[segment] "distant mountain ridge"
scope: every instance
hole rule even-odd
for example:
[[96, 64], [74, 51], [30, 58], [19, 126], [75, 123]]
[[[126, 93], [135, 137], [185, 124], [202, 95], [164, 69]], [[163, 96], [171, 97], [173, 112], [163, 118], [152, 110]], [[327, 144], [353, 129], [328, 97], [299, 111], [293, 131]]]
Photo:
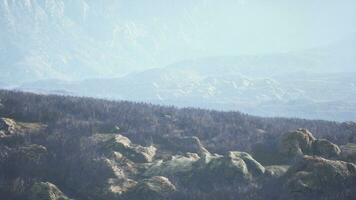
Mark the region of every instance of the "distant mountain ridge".
[[[117, 99], [168, 105], [175, 105], [181, 107], [196, 107], [221, 110], [237, 110], [255, 115], [296, 117], [318, 119], [325, 119], [342, 121], [347, 120], [354, 120], [355, 113], [353, 111], [355, 107], [356, 87], [355, 73], [332, 73], [324, 74], [296, 72], [284, 75], [280, 74], [266, 78], [251, 77], [240, 74], [238, 70], [234, 72], [227, 69], [225, 73], [210, 72], [192, 65], [192, 67], [186, 68], [171, 67], [151, 70], [114, 79], [95, 79], [76, 82], [62, 82], [57, 80], [36, 82], [23, 85], [17, 89], [45, 93], [54, 93], [96, 97], [110, 99]], [[225, 71], [221, 68], [217, 70]]]
[[[107, 0], [99, 2], [84, 0], [74, 1], [56, 0], [35, 0], [23, 1], [5, 0], [0, 2], [0, 82], [0, 87], [46, 93], [54, 93], [148, 102], [183, 107], [197, 107], [222, 110], [238, 110], [256, 115], [319, 118], [333, 120], [354, 120], [355, 106], [356, 41], [354, 36], [327, 46], [304, 50], [304, 51], [263, 55], [243, 55], [206, 57], [203, 46], [197, 42], [194, 21], [200, 22], [199, 16], [194, 14], [202, 4], [185, 0], [182, 8], [189, 4], [193, 10], [178, 12], [185, 19], [177, 25], [161, 16], [170, 12], [159, 8], [145, 7], [145, 15], [137, 14], [133, 16], [129, 13], [143, 8], [139, 1], [117, 1]], [[187, 56], [197, 58], [178, 62], [174, 61]], [[180, 26], [193, 32], [178, 31]]]
[[[110, 78], [120, 76], [132, 72], [155, 67], [161, 67], [185, 58], [204, 57], [208, 55], [217, 55], [207, 51], [215, 46], [209, 46], [209, 37], [203, 39], [195, 24], [201, 22], [199, 8], [204, 7], [204, 3], [187, 1], [174, 3], [181, 9], [170, 22], [164, 15], [172, 11], [158, 7], [152, 7], [147, 3], [136, 1], [120, 1], [104, 0], [99, 2], [86, 0], [71, 1], [59, 0], [35, 0], [23, 1], [5, 0], [0, 2], [0, 73], [1, 80], [11, 85], [47, 79], [74, 80], [93, 78]], [[212, 59], [199, 59], [197, 64], [204, 64], [205, 67], [225, 65], [234, 67], [243, 65], [245, 71], [241, 74], [251, 76], [252, 70], [262, 73], [270, 73], [284, 68], [290, 70], [311, 68], [331, 71], [340, 70], [355, 70], [355, 41], [354, 37], [322, 50], [314, 49], [297, 55], [293, 53], [281, 54], [273, 56], [246, 56]], [[220, 25], [206, 23], [201, 25], [209, 31], [213, 25]], [[193, 61], [188, 61], [188, 68]], [[183, 66], [184, 62], [176, 65]]]
[[[47, 80], [25, 83], [16, 89], [46, 93], [55, 93], [96, 97], [101, 98], [148, 102], [166, 105], [175, 105], [181, 107], [196, 107], [221, 110], [237, 110], [255, 115], [295, 117], [303, 118], [336, 120], [340, 121], [349, 120], [354, 120], [356, 104], [354, 100], [356, 96], [356, 59], [352, 53], [356, 51], [352, 43], [341, 43], [327, 47], [299, 52], [258, 56], [247, 55], [247, 56], [214, 57], [183, 61], [161, 68], [157, 68], [129, 74], [118, 78], [101, 78], [78, 81]], [[340, 55], [344, 50], [349, 53], [346, 55]]]

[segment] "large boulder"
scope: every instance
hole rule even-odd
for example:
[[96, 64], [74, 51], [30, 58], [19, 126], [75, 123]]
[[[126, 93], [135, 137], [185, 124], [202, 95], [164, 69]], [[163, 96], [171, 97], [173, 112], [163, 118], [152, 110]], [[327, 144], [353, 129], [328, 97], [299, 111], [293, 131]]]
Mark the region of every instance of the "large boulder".
[[268, 177], [273, 178], [277, 178], [281, 177], [286, 174], [286, 173], [288, 170], [290, 166], [288, 165], [269, 165], [271, 166], [266, 166], [265, 169], [265, 173]]
[[299, 129], [293, 132], [290, 132], [282, 136], [279, 146], [279, 151], [285, 158], [294, 160], [302, 157], [305, 155], [313, 155], [320, 156], [326, 158], [333, 159], [337, 159], [341, 152], [340, 148], [335, 144], [327, 140], [323, 139], [316, 139], [308, 130], [304, 129]]
[[0, 131], [4, 134], [9, 134], [13, 133], [16, 129], [17, 125], [16, 127], [16, 122], [14, 120], [7, 118], [0, 118]]
[[313, 143], [313, 155], [322, 156], [320, 157], [329, 158], [336, 158], [340, 155], [341, 151], [339, 147], [335, 144], [331, 143], [330, 141], [323, 139], [319, 139], [321, 140], [315, 140]]
[[147, 179], [145, 179], [140, 182], [123, 196], [127, 199], [137, 199], [156, 200], [167, 199], [170, 195], [176, 191], [176, 187], [170, 182], [168, 178], [160, 176], [154, 176], [154, 177]]
[[191, 174], [191, 181], [196, 182], [196, 181], [200, 182], [202, 186], [206, 185], [208, 188], [214, 184], [230, 184], [236, 182], [240, 182], [249, 181], [264, 174], [265, 170], [263, 166], [255, 160], [248, 153], [242, 152], [232, 151], [223, 156], [217, 155], [204, 157], [194, 164], [194, 168]]
[[188, 173], [192, 171], [193, 169], [194, 163], [195, 163], [201, 158], [196, 154], [192, 153], [188, 153], [184, 156], [180, 155], [171, 156], [173, 157], [169, 160], [165, 161], [161, 160], [158, 160], [153, 163], [148, 165], [146, 170], [144, 174], [146, 176], [166, 176], [168, 177], [175, 176]]
[[109, 135], [105, 141], [103, 146], [106, 151], [113, 152], [118, 152], [129, 159], [137, 163], [145, 163], [152, 162], [156, 153], [156, 149], [154, 146], [144, 147], [140, 145], [134, 144], [126, 137], [119, 134], [115, 134], [117, 135]]
[[352, 195], [356, 195], [351, 191], [356, 191], [356, 164], [339, 161], [329, 160], [319, 157], [304, 156], [304, 157], [292, 166], [285, 175], [287, 192], [292, 199], [351, 199]]
[[29, 200], [70, 200], [65, 194], [58, 189], [58, 187], [51, 183], [47, 182], [38, 182], [40, 183], [35, 183], [31, 188], [28, 196], [29, 198]]
[[131, 188], [135, 186], [137, 183], [136, 181], [131, 179], [130, 177], [135, 174], [137, 173], [136, 165], [132, 162], [119, 155], [120, 153], [115, 152], [114, 158], [113, 159], [105, 158], [103, 160], [107, 168], [106, 171], [110, 172], [115, 176], [111, 176], [113, 177], [107, 179], [107, 183], [102, 185], [103, 188], [105, 192], [112, 195], [110, 196], [118, 196], [127, 191]]
[[241, 161], [244, 165], [248, 172], [248, 175], [257, 176], [264, 174], [265, 170], [265, 168], [250, 155], [247, 153], [243, 152], [231, 151], [233, 152], [228, 152], [227, 157], [234, 165], [240, 166]]
[[297, 130], [283, 135], [280, 141], [280, 146], [279, 148], [281, 153], [289, 157], [293, 157], [306, 155], [310, 155], [312, 152], [312, 146], [313, 142], [317, 139], [307, 130], [305, 129], [299, 129]]

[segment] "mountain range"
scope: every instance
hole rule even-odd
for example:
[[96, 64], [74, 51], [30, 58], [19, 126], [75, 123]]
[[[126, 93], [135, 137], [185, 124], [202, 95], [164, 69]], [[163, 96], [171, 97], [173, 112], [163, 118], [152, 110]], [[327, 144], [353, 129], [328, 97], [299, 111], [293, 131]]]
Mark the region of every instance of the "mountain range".
[[[235, 45], [227, 51], [220, 49], [218, 41], [210, 41], [217, 27], [226, 27], [219, 20], [205, 23], [203, 16], [209, 16], [214, 13], [214, 1], [189, 1], [175, 2], [177, 10], [160, 0], [161, 8], [137, 1], [120, 1], [106, 0], [99, 2], [84, 0], [75, 1], [55, 0], [31, 0], [25, 1], [5, 0], [0, 2], [0, 88], [14, 89], [45, 93], [54, 93], [97, 97], [101, 98], [140, 101], [183, 107], [196, 107], [221, 110], [239, 110], [252, 114], [266, 116], [279, 116], [328, 119], [333, 120], [355, 120], [355, 100], [356, 44], [355, 37], [351, 36], [327, 45], [304, 50], [281, 53], [259, 54], [241, 54], [238, 44], [221, 37], [221, 43]], [[215, 52], [225, 53], [231, 56], [216, 56], [212, 57], [207, 55], [219, 55]], [[200, 14], [201, 7], [210, 12]], [[236, 2], [228, 2], [240, 9]], [[196, 59], [183, 59], [187, 57], [193, 57]], [[208, 35], [203, 36], [202, 31]]]
[[[180, 62], [163, 68], [158, 68], [136, 73], [132, 73], [122, 77], [106, 79], [101, 78], [78, 81], [47, 80], [25, 83], [18, 87], [19, 90], [32, 91], [43, 93], [51, 93], [86, 96], [110, 99], [148, 102], [165, 105], [174, 105], [180, 107], [196, 107], [221, 110], [237, 110], [256, 115], [267, 116], [279, 116], [334, 120], [341, 121], [354, 120], [355, 112], [356, 83], [353, 56], [346, 56], [348, 60], [324, 50], [297, 53], [257, 56], [221, 57], [199, 59]], [[327, 52], [331, 54], [320, 53], [318, 57], [314, 55], [319, 52]]]

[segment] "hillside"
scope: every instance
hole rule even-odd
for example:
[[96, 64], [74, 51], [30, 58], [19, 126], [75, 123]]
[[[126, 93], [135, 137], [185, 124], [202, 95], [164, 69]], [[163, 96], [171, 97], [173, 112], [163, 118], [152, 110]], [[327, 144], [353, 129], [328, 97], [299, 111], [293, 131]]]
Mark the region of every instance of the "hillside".
[[0, 170], [4, 173], [0, 178], [0, 199], [41, 199], [58, 200], [79, 199], [133, 200], [138, 199], [244, 199], [248, 200], [271, 199], [346, 199], [353, 199], [356, 195], [356, 170], [355, 159], [356, 125], [352, 122], [344, 123], [310, 120], [278, 118], [264, 118], [251, 116], [237, 112], [224, 112], [196, 109], [180, 109], [140, 103], [107, 101], [97, 99], [34, 94], [9, 91], [0, 91]]
[[313, 132], [316, 136], [326, 138], [336, 143], [341, 144], [347, 143], [351, 134], [348, 129], [345, 129], [345, 123], [332, 122], [319, 120], [308, 120], [293, 118], [265, 118], [252, 116], [238, 112], [224, 112], [209, 110], [189, 108], [179, 109], [172, 107], [158, 106], [150, 104], [140, 103], [133, 103], [125, 101], [111, 101], [88, 98], [71, 97], [47, 95], [39, 95], [28, 93], [5, 91], [1, 91], [0, 96], [1, 102], [3, 106], [0, 113], [2, 116], [26, 121], [42, 122], [48, 124], [54, 129], [61, 129], [66, 128], [68, 132], [72, 132], [78, 129], [88, 130], [105, 131], [110, 130], [117, 125], [127, 135], [131, 135], [134, 141], [147, 142], [148, 137], [150, 141], [154, 136], [168, 135], [189, 136], [196, 136], [200, 138], [204, 144], [210, 148], [213, 152], [217, 152], [221, 150], [227, 150], [238, 149], [246, 151], [250, 150], [252, 145], [260, 141], [277, 137], [281, 134], [301, 127], [306, 128]]

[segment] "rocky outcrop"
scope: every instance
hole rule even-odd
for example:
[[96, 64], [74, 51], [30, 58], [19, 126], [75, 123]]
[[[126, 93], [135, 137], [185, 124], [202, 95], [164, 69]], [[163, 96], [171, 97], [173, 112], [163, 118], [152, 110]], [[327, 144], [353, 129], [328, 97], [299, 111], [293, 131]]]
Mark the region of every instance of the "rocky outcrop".
[[161, 176], [154, 176], [154, 177], [147, 179], [145, 179], [140, 182], [134, 187], [124, 195], [126, 199], [139, 199], [156, 200], [167, 199], [170, 195], [176, 191], [176, 187], [165, 177]]
[[280, 148], [279, 148], [281, 153], [287, 156], [295, 157], [296, 156], [302, 156], [306, 154], [311, 154], [312, 149], [312, 145], [313, 143], [316, 139], [308, 130], [304, 129], [299, 129], [297, 130], [283, 135], [280, 141]]
[[8, 135], [15, 132], [17, 128], [16, 122], [14, 120], [7, 118], [0, 118], [0, 130], [2, 133], [3, 134]]
[[290, 166], [288, 165], [273, 165], [269, 166], [266, 166], [265, 169], [265, 174], [270, 177], [277, 178], [282, 177], [288, 170]]
[[294, 159], [300, 158], [306, 155], [314, 155], [329, 158], [335, 159], [339, 156], [341, 152], [340, 148], [336, 145], [327, 140], [323, 139], [319, 140], [314, 137], [308, 130], [304, 129], [298, 129], [298, 130], [286, 134], [281, 137], [279, 148], [279, 152], [286, 157]]
[[[86, 136], [66, 135], [55, 133], [40, 136], [45, 138], [38, 144], [32, 144], [31, 135], [19, 134], [22, 138], [30, 137], [21, 143], [0, 143], [0, 170], [4, 175], [0, 177], [0, 197], [6, 199], [24, 199], [65, 200], [69, 199], [58, 187], [77, 199], [118, 200], [155, 199], [237, 199], [260, 200], [262, 196], [266, 199], [306, 199], [324, 200], [323, 196], [334, 199], [346, 199], [355, 195], [356, 167], [354, 163], [341, 161], [336, 159], [348, 160], [352, 159], [353, 145], [342, 146], [341, 151], [338, 146], [326, 140], [317, 140], [307, 129], [300, 129], [282, 136], [277, 152], [286, 157], [293, 157], [293, 161], [286, 164], [280, 163], [264, 167], [247, 152], [231, 151], [221, 154], [212, 154], [205, 148], [196, 137], [186, 137], [162, 140], [154, 146], [145, 147], [134, 143], [128, 138], [119, 134], [95, 134]], [[12, 120], [7, 125], [3, 125], [3, 130], [11, 132], [11, 126], [15, 127], [10, 135], [18, 135], [18, 132], [29, 126]], [[157, 156], [156, 151], [166, 155]]]
[[201, 159], [193, 165], [193, 169], [190, 173], [188, 177], [187, 182], [196, 183], [194, 184], [199, 186], [203, 190], [208, 190], [216, 184], [220, 184], [220, 186], [233, 184], [236, 183], [240, 184], [248, 182], [264, 174], [265, 168], [255, 160], [248, 154], [244, 152], [231, 151], [222, 156], [221, 155], [207, 156]]
[[152, 162], [154, 157], [156, 153], [156, 149], [154, 146], [144, 147], [140, 145], [133, 144], [128, 138], [119, 134], [115, 135], [112, 135], [106, 142], [105, 140], [104, 148], [109, 151], [112, 151], [119, 152], [126, 157], [131, 160], [138, 163], [143, 163]]
[[0, 118], [0, 134], [4, 135], [16, 134], [27, 133], [33, 133], [38, 132], [44, 129], [46, 126], [40, 123], [32, 123], [16, 122], [15, 120], [8, 118]]
[[341, 151], [339, 147], [335, 144], [334, 144], [327, 140], [323, 139], [318, 139], [320, 140], [315, 140], [313, 143], [313, 155], [322, 156], [320, 157], [329, 158], [336, 158], [340, 155]]
[[47, 182], [38, 182], [40, 183], [35, 183], [31, 188], [28, 195], [29, 199], [30, 200], [70, 200], [65, 194], [58, 189], [58, 187], [51, 183]]
[[193, 171], [194, 163], [196, 163], [201, 158], [196, 154], [191, 153], [187, 153], [185, 156], [177, 155], [173, 156], [170, 160], [165, 161], [161, 160], [158, 160], [153, 163], [148, 165], [146, 170], [144, 174], [146, 176], [168, 176], [168, 177], [180, 175], [188, 173], [192, 171]]
[[289, 195], [295, 199], [351, 199], [352, 191], [356, 191], [356, 164], [339, 161], [329, 160], [319, 157], [305, 156], [289, 169], [285, 176], [286, 182], [286, 187]]
[[45, 131], [46, 126], [40, 123], [32, 123], [16, 122], [15, 120], [8, 118], [0, 118], [0, 145], [14, 146], [24, 144], [25, 136], [31, 136], [38, 135], [43, 132], [44, 129]]

